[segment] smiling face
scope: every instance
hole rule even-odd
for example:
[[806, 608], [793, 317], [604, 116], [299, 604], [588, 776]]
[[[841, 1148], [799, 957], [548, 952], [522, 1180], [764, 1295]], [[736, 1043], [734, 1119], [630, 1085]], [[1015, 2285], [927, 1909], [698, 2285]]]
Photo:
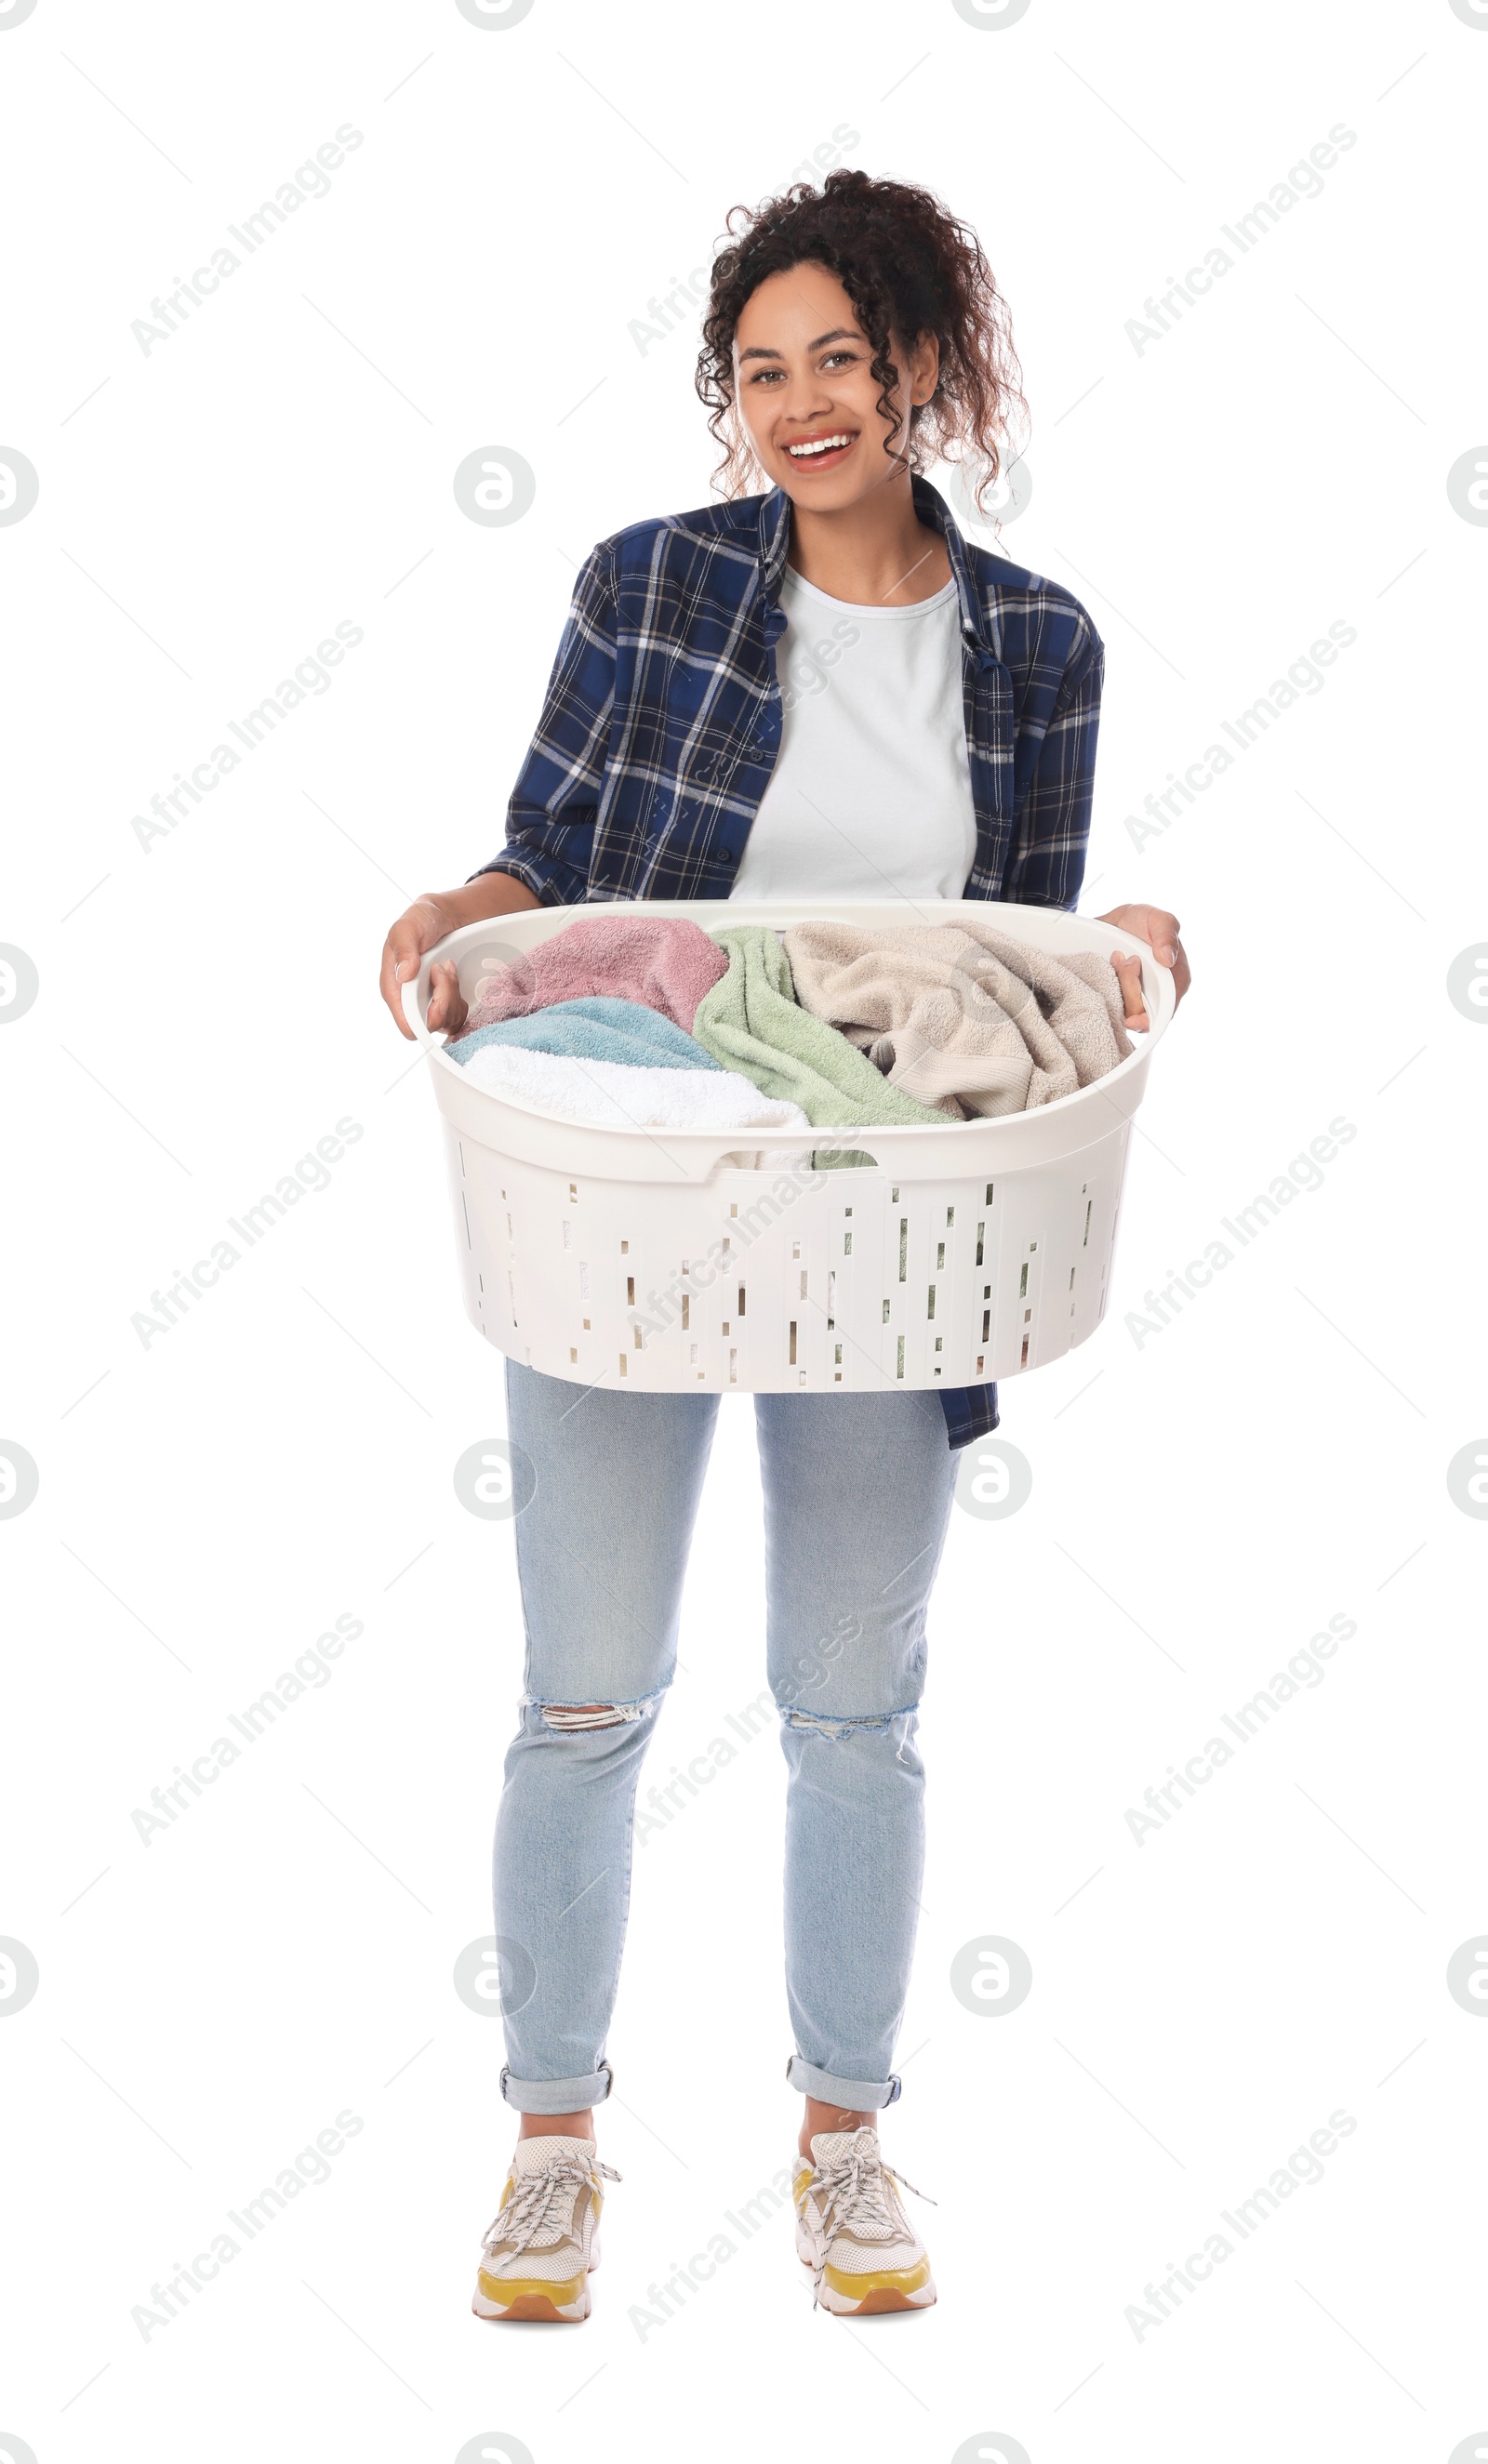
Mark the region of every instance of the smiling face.
[[872, 372], [873, 348], [844, 286], [826, 267], [808, 261], [767, 277], [751, 295], [739, 318], [734, 345], [735, 397], [757, 458], [766, 477], [805, 509], [838, 512], [887, 483], [908, 486], [906, 465], [882, 450], [891, 436], [900, 451], [907, 439], [903, 401], [925, 403], [934, 390], [940, 358], [933, 335], [909, 347], [891, 338], [890, 352], [900, 378], [890, 422], [877, 407], [880, 386]]

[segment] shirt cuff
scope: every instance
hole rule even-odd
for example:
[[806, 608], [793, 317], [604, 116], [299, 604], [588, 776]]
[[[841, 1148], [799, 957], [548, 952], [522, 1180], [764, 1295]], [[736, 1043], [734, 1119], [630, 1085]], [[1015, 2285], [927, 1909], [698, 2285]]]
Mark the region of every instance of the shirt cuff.
[[491, 860], [467, 878], [469, 882], [492, 872], [504, 872], [519, 880], [544, 904], [566, 904], [562, 892], [545, 869], [522, 855], [502, 854]]

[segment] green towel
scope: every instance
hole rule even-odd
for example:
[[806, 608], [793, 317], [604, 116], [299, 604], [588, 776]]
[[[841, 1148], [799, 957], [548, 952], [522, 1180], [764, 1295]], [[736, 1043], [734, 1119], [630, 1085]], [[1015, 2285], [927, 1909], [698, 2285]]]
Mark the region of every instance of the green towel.
[[798, 1104], [812, 1126], [835, 1128], [946, 1123], [947, 1114], [921, 1104], [890, 1084], [868, 1058], [835, 1028], [803, 1009], [796, 1001], [790, 968], [779, 935], [767, 927], [719, 928], [712, 936], [729, 955], [728, 972], [701, 997], [693, 1023], [693, 1036], [727, 1069], [741, 1071], [767, 1094]]

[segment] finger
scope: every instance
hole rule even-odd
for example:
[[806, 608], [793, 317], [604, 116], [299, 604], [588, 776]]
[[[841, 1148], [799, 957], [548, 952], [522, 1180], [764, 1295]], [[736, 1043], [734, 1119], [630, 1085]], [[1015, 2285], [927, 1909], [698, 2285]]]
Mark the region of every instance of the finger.
[[384, 947], [380, 976], [380, 992], [402, 1035], [408, 1040], [415, 1040], [405, 1014], [402, 997], [402, 983], [417, 971], [419, 956], [415, 934], [401, 920], [389, 933]]
[[1145, 1016], [1141, 985], [1140, 961], [1131, 954], [1121, 953], [1112, 955], [1111, 963], [1116, 973], [1124, 1007], [1127, 1024], [1138, 1023]]
[[457, 1032], [467, 1017], [467, 1004], [460, 990], [457, 969], [452, 961], [435, 962], [431, 972], [431, 997], [426, 1023], [432, 1032], [442, 1029], [451, 1033]]
[[1117, 975], [1125, 1008], [1125, 1024], [1129, 1027], [1147, 1028], [1148, 1021], [1142, 986], [1140, 959], [1129, 954], [1113, 954], [1111, 963]]
[[415, 976], [425, 951], [441, 939], [449, 927], [436, 900], [417, 899], [390, 927], [385, 946], [382, 980], [383, 995], [405, 1038], [411, 1039], [402, 1001], [402, 987]]
[[433, 969], [433, 991], [436, 995], [429, 1008], [429, 1025], [441, 1028], [455, 1036], [468, 1019], [468, 1003], [460, 989], [460, 973], [453, 958], [441, 958]]
[[1148, 930], [1145, 935], [1160, 962], [1170, 968], [1175, 968], [1180, 954], [1179, 941], [1179, 921], [1176, 916], [1165, 911], [1148, 911]]

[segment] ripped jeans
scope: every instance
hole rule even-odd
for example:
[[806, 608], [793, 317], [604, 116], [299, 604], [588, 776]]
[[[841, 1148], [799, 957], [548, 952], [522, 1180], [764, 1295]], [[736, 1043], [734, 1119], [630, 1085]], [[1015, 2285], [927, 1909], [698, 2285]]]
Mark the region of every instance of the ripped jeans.
[[[537, 1488], [514, 1526], [527, 1643], [521, 1727], [507, 1754], [495, 1842], [495, 1904], [507, 2052], [501, 2093], [524, 2113], [566, 2113], [603, 2101], [611, 2083], [605, 2044], [618, 1981], [630, 1890], [633, 1813], [641, 1768], [674, 1667], [682, 1584], [720, 1397], [587, 1390], [506, 1360], [509, 1434], [534, 1464]], [[768, 1672], [788, 1767], [785, 1903], [787, 1991], [795, 2048], [788, 2078], [804, 2094], [856, 2109], [881, 2108], [899, 2095], [890, 2065], [906, 1995], [922, 1888], [923, 1770], [914, 1741], [925, 1662], [925, 1612], [947, 1528], [956, 1464], [937, 1394], [761, 1395], [754, 1398], [765, 1505]]]

